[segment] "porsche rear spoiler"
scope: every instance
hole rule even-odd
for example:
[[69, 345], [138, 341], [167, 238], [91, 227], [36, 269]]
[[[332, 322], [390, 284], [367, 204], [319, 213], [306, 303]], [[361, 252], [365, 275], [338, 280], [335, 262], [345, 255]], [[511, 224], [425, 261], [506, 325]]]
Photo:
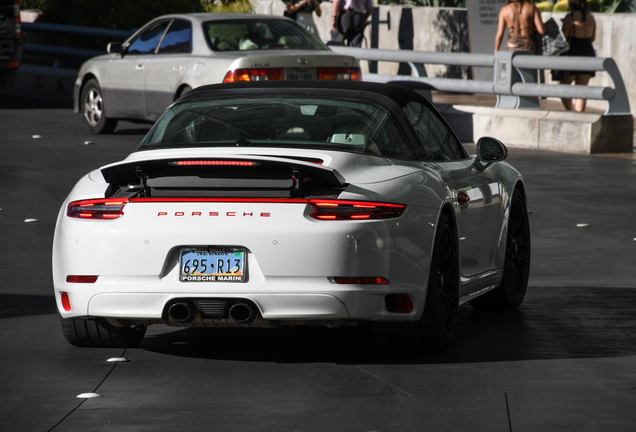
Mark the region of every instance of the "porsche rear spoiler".
[[155, 159], [120, 163], [107, 166], [101, 169], [104, 179], [110, 184], [108, 196], [145, 197], [257, 197], [280, 198], [331, 197], [338, 196], [347, 185], [343, 176], [333, 168], [320, 165], [320, 160], [243, 155], [237, 156], [225, 156], [220, 157]]

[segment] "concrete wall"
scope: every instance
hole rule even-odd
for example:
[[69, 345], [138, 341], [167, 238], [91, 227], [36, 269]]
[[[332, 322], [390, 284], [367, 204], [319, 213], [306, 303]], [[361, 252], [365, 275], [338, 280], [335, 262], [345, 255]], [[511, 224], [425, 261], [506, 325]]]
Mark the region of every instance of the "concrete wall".
[[[405, 9], [412, 15], [413, 29], [413, 49], [420, 51], [447, 51], [468, 52], [467, 14], [465, 9], [420, 7], [406, 8], [395, 6], [379, 6], [379, 38], [378, 48], [389, 49], [400, 49], [400, 23]], [[597, 35], [594, 44], [598, 49], [599, 57], [611, 57], [616, 61], [626, 86], [632, 110], [636, 110], [636, 74], [632, 73], [636, 68], [636, 14], [594, 14], [597, 24]], [[330, 40], [331, 3], [324, 1], [321, 5], [323, 16], [315, 19], [322, 40]], [[426, 70], [429, 77], [465, 77], [467, 70], [435, 65], [426, 65]], [[262, 1], [256, 1], [256, 13], [282, 15], [285, 8], [283, 1]], [[597, 73], [589, 84], [595, 86], [613, 86], [607, 74]], [[396, 74], [398, 70], [398, 63], [379, 63], [378, 73], [389, 74]], [[565, 15], [564, 13], [542, 13], [544, 22], [553, 16], [558, 24]], [[607, 104], [602, 101], [588, 101], [590, 107], [604, 109]], [[367, 26], [366, 40], [371, 41], [371, 26]], [[363, 62], [364, 70], [367, 62]]]
[[455, 109], [471, 116], [474, 139], [483, 136], [495, 136], [509, 146], [572, 153], [592, 154], [603, 153], [631, 153], [633, 149], [632, 135], [634, 123], [632, 115], [617, 115], [607, 116], [597, 113], [580, 113], [565, 111], [525, 110], [519, 109], [515, 110], [507, 109], [468, 106], [454, 106]]

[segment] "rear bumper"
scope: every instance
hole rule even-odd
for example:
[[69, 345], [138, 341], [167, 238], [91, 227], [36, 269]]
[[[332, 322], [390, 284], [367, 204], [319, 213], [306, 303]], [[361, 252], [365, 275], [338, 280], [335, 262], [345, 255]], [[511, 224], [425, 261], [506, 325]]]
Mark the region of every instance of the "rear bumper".
[[[92, 284], [65, 284], [56, 288], [56, 299], [60, 313], [64, 318], [83, 317], [99, 317], [126, 320], [161, 320], [166, 318], [165, 314], [166, 306], [178, 299], [219, 299], [246, 300], [256, 305], [261, 318], [265, 320], [303, 320], [307, 321], [326, 320], [406, 321], [416, 319], [420, 316], [426, 292], [425, 283], [419, 286], [381, 285], [339, 285], [323, 277], [276, 277], [264, 284], [229, 284], [210, 285], [205, 283], [197, 284], [198, 288], [186, 289], [193, 284], [186, 284], [179, 291], [160, 292], [160, 284], [156, 284], [154, 292], [150, 288], [145, 292], [139, 290], [141, 280], [132, 283], [112, 285], [107, 282]], [[385, 295], [398, 293], [409, 295], [415, 307], [411, 313], [393, 313], [386, 310]], [[62, 292], [67, 292], [72, 310], [64, 311], [61, 301]], [[133, 287], [137, 284], [137, 292]], [[112, 291], [107, 286], [111, 285]]]
[[[381, 221], [318, 221], [307, 216], [310, 210], [305, 204], [280, 204], [261, 207], [243, 203], [216, 204], [209, 208], [196, 204], [178, 207], [183, 216], [155, 216], [165, 210], [161, 204], [128, 205], [120, 219], [109, 221], [76, 220], [60, 214], [53, 247], [53, 277], [58, 308], [63, 318], [98, 317], [121, 319], [162, 320], [166, 305], [175, 299], [245, 299], [253, 303], [264, 320], [351, 320], [394, 321], [418, 319], [424, 306], [437, 211], [410, 205], [402, 217]], [[198, 245], [237, 246], [246, 248], [248, 279], [245, 283], [222, 282], [180, 282], [179, 248]], [[413, 311], [409, 313], [388, 313], [385, 301], [386, 294], [406, 294], [412, 299]], [[334, 277], [384, 277], [389, 284], [337, 284]], [[98, 275], [95, 283], [67, 283], [67, 275]], [[61, 303], [62, 291], [68, 294], [72, 309], [65, 312]], [[212, 210], [220, 215], [212, 217], [186, 217], [194, 212], [206, 215]], [[257, 215], [267, 211], [268, 217], [238, 216], [251, 213]]]

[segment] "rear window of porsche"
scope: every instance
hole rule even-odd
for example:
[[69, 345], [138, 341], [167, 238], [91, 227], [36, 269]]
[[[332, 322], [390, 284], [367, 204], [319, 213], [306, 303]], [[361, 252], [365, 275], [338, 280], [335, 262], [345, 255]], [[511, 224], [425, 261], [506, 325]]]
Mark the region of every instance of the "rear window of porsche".
[[381, 106], [366, 101], [342, 99], [334, 100], [306, 97], [239, 98], [184, 102], [171, 107], [151, 130], [140, 145], [139, 150], [148, 150], [161, 148], [245, 146], [318, 149], [343, 151], [410, 160], [416, 158], [393, 114]]

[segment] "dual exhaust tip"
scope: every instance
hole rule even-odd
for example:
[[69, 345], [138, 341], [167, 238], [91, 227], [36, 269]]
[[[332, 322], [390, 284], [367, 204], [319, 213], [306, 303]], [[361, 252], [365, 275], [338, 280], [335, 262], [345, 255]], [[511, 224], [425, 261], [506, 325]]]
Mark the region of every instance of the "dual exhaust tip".
[[[230, 307], [228, 312], [229, 318], [237, 323], [244, 324], [248, 324], [254, 321], [257, 315], [256, 308], [249, 303], [243, 302], [236, 302]], [[194, 320], [197, 314], [197, 310], [190, 302], [179, 302], [171, 305], [168, 310], [169, 317], [176, 322], [181, 323], [188, 323]]]

